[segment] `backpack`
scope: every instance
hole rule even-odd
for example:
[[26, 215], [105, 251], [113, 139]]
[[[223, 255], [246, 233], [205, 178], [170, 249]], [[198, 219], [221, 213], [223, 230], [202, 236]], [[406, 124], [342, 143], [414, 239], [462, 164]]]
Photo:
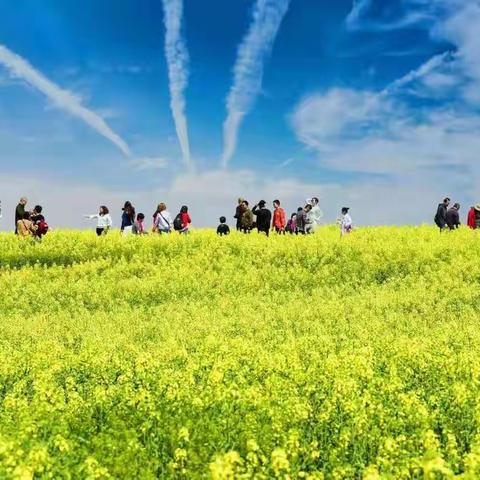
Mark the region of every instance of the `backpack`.
[[47, 234], [49, 227], [46, 221], [45, 220], [41, 220], [37, 225], [36, 236], [41, 237]]
[[180, 212], [175, 218], [173, 223], [174, 229], [174, 230], [179, 231], [183, 229], [183, 224], [181, 214]]

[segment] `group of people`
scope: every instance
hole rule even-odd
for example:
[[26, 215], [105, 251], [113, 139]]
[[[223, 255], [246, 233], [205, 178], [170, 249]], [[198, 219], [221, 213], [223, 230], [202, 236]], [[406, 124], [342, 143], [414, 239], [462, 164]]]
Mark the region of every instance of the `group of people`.
[[[249, 202], [243, 198], [239, 198], [234, 217], [236, 220], [236, 230], [245, 233], [249, 233], [254, 229], [269, 236], [269, 231], [274, 231], [278, 234], [307, 235], [315, 232], [320, 223], [323, 214], [319, 206], [319, 199], [316, 197], [306, 199], [305, 205], [298, 207], [297, 211], [291, 214], [288, 220], [284, 209], [282, 208], [281, 203], [278, 199], [273, 201], [273, 213], [266, 206], [265, 200], [262, 200], [250, 209]], [[353, 224], [348, 207], [344, 207], [337, 222], [340, 227], [342, 236], [351, 232], [353, 228]], [[224, 226], [225, 217], [221, 217], [221, 225], [217, 228], [217, 233], [224, 234], [225, 227]]]
[[[152, 217], [152, 233], [167, 234], [173, 231], [177, 231], [182, 234], [188, 234], [190, 229], [191, 221], [187, 206], [182, 206], [180, 211], [174, 219], [168, 210], [166, 204], [162, 202], [157, 207]], [[148, 233], [145, 223], [145, 213], [136, 213], [135, 208], [130, 201], [126, 201], [122, 209], [121, 224], [120, 230], [124, 236], [133, 235], [144, 235]], [[101, 206], [98, 214], [88, 215], [84, 217], [88, 219], [96, 219], [97, 223], [96, 232], [98, 236], [106, 234], [113, 227], [113, 221], [108, 208], [105, 206]]]
[[[460, 203], [455, 203], [451, 207], [451, 199], [447, 197], [438, 205], [434, 221], [441, 231], [446, 229], [453, 230], [459, 228], [461, 224], [460, 217]], [[480, 204], [477, 204], [469, 209], [467, 217], [467, 226], [472, 229], [480, 229]]]
[[47, 234], [49, 227], [42, 212], [43, 212], [42, 206], [36, 205], [31, 211], [27, 210], [28, 199], [26, 197], [22, 197], [17, 206], [15, 212], [15, 234], [22, 238], [31, 238], [40, 239]]
[[[251, 208], [247, 199], [239, 198], [234, 217], [237, 231], [248, 234], [255, 229], [269, 237], [271, 230], [281, 235], [287, 234], [304, 235], [313, 234], [319, 225], [323, 215], [317, 197], [306, 199], [304, 206], [300, 206], [288, 219], [279, 199], [273, 201], [273, 212], [268, 208], [265, 200], [261, 200]], [[27, 208], [28, 199], [22, 196], [15, 212], [15, 233], [23, 238], [30, 237], [40, 239], [48, 232], [49, 227], [42, 212], [42, 206], [38, 205], [29, 212]], [[188, 234], [192, 222], [187, 205], [182, 206], [178, 214], [174, 218], [169, 211], [166, 204], [162, 202], [157, 207], [152, 216], [152, 226], [150, 232], [160, 234], [168, 234], [175, 231], [181, 234]], [[144, 235], [149, 233], [145, 223], [146, 217], [144, 213], [137, 213], [131, 201], [126, 201], [122, 209], [120, 230], [124, 236], [132, 235]], [[96, 220], [96, 234], [100, 236], [105, 235], [113, 226], [113, 220], [108, 207], [102, 204], [96, 214], [84, 215], [85, 219]], [[338, 220], [342, 236], [351, 232], [353, 227], [352, 219], [349, 213], [349, 208], [344, 207]], [[222, 216], [216, 233], [221, 236], [230, 234], [230, 228], [227, 223], [226, 217]]]

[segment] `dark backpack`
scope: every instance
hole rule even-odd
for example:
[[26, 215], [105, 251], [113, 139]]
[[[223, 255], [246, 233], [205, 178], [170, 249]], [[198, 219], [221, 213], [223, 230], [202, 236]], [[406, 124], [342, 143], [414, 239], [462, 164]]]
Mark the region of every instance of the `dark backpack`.
[[41, 237], [47, 234], [49, 227], [46, 221], [44, 220], [42, 220], [38, 223], [36, 232], [35, 232], [38, 237]]
[[173, 223], [174, 229], [174, 230], [179, 231], [183, 229], [183, 224], [181, 216], [181, 213], [179, 213], [175, 218]]

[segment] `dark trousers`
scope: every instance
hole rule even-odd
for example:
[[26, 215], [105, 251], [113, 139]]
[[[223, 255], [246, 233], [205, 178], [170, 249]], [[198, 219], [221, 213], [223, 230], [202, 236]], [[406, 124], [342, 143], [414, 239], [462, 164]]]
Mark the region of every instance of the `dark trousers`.
[[101, 236], [104, 233], [105, 229], [103, 228], [96, 228], [96, 230], [97, 236]]

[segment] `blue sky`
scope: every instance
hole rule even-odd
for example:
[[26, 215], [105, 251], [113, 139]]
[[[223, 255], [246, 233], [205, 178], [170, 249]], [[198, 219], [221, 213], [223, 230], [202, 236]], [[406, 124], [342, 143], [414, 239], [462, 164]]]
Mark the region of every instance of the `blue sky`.
[[[5, 209], [13, 206], [20, 195], [28, 194], [32, 202], [46, 204], [55, 225], [82, 226], [81, 215], [108, 201], [113, 210], [128, 198], [149, 214], [157, 202], [166, 200], [174, 212], [183, 202], [190, 204], [198, 225], [213, 225], [221, 213], [229, 216], [237, 196], [247, 196], [252, 200], [281, 198], [292, 212], [307, 196], [320, 195], [327, 221], [335, 218], [341, 205], [348, 204], [359, 224], [428, 222], [439, 198], [449, 194], [465, 205], [476, 202], [478, 130], [480, 126], [480, 43], [476, 33], [480, 24], [480, 7], [475, 0], [357, 0], [258, 0], [184, 0], [180, 31], [175, 36], [176, 58], [184, 84], [177, 88], [177, 118], [171, 112], [172, 85], [165, 51], [166, 30], [163, 0], [0, 0], [0, 66], [0, 196]], [[109, 134], [85, 120], [90, 113], [73, 114], [63, 99], [48, 97], [29, 76], [11, 66], [20, 59], [58, 88], [51, 95], [68, 91], [78, 104], [106, 124]], [[226, 107], [231, 90], [237, 92], [230, 104], [233, 113], [243, 110], [235, 147], [222, 169], [226, 141], [224, 126], [229, 112]], [[187, 162], [176, 131], [177, 119], [185, 119], [191, 158]], [[265, 23], [248, 44], [247, 33], [255, 31], [254, 15], [264, 7]], [[237, 55], [242, 45], [250, 57], [262, 52], [251, 65], [239, 65]], [[176, 15], [181, 0], [167, 0]], [[240, 72], [238, 86], [234, 86], [234, 71]], [[128, 146], [128, 155], [118, 144]], [[4, 218], [2, 228], [11, 228]]]

